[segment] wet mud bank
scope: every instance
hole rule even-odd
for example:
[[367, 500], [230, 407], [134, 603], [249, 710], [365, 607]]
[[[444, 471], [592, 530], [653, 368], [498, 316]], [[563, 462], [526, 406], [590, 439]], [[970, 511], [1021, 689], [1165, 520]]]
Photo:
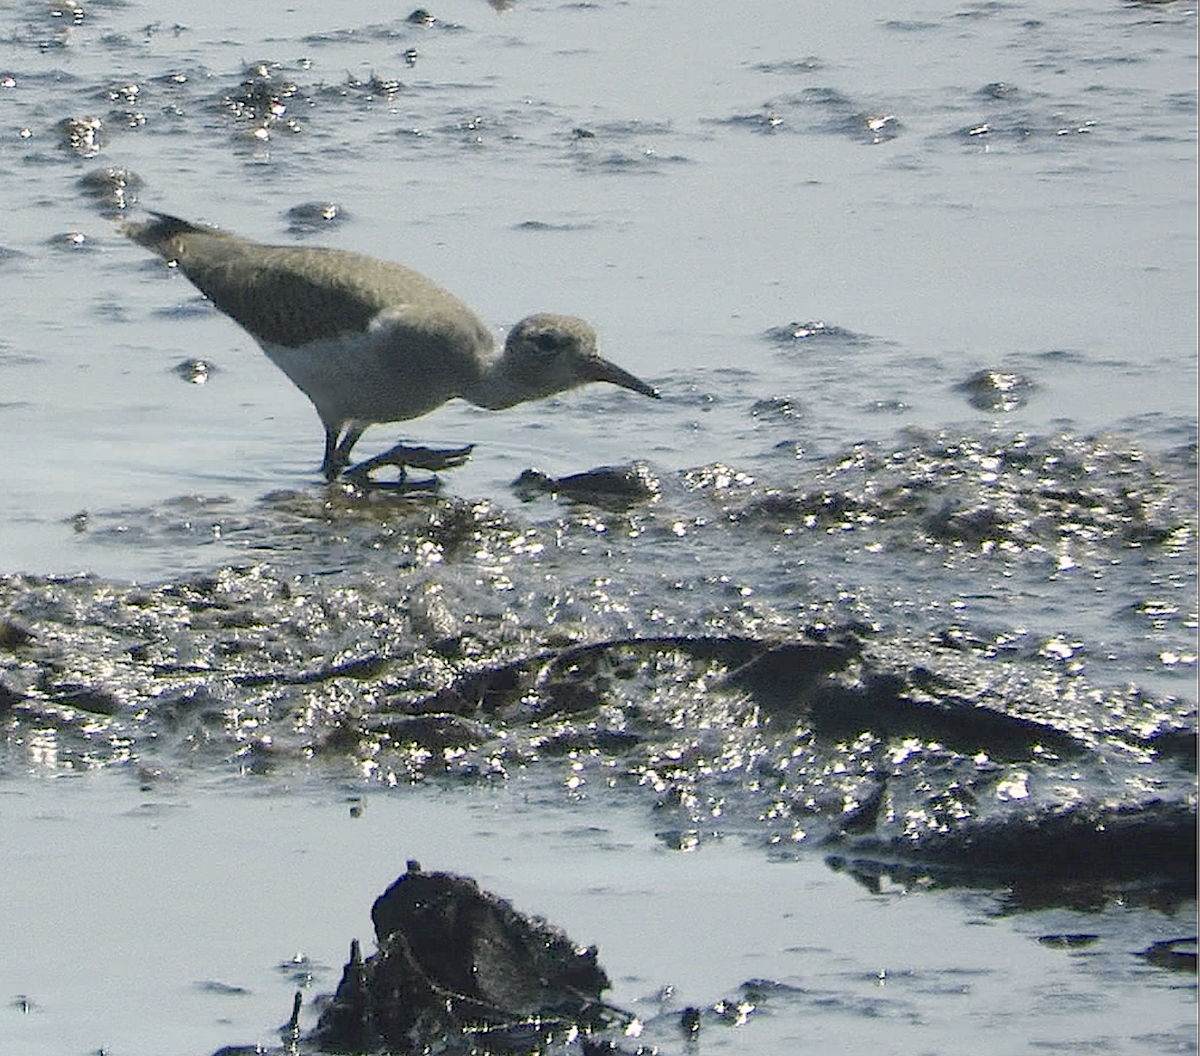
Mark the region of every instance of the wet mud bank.
[[1080, 886], [1116, 884], [1171, 901], [1195, 889], [1195, 765], [1195, 533], [1192, 453], [1154, 459], [1112, 438], [991, 441], [915, 435], [891, 451], [859, 447], [780, 484], [714, 465], [657, 481], [643, 501], [603, 505], [541, 498], [506, 510], [466, 500], [339, 489], [270, 495], [251, 511], [205, 499], [87, 519], [99, 545], [154, 545], [157, 536], [236, 539], [247, 559], [204, 575], [150, 585], [12, 575], [0, 580], [0, 705], [6, 770], [135, 766], [146, 782], [196, 766], [256, 774], [317, 766], [367, 782], [500, 781], [518, 769], [543, 768], [571, 795], [617, 785], [641, 789], [662, 843], [680, 849], [729, 833], [760, 842], [770, 855], [823, 854], [869, 883], [883, 871], [921, 869], [936, 883], [1019, 882], [1037, 904], [1077, 901]]

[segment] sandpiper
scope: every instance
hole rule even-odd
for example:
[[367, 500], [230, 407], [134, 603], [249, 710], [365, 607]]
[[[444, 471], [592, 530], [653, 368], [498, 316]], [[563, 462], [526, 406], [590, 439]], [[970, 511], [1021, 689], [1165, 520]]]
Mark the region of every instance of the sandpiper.
[[[548, 313], [530, 315], [511, 329], [502, 352], [496, 353], [491, 332], [467, 305], [420, 274], [399, 264], [339, 249], [262, 244], [160, 213], [152, 213], [152, 221], [124, 223], [124, 233], [178, 268], [218, 309], [242, 326], [314, 404], [326, 432], [322, 473], [331, 482], [348, 466], [350, 452], [369, 424], [416, 419], [458, 396], [486, 409], [502, 409], [602, 380], [657, 399], [655, 388], [598, 355], [595, 330], [580, 318]], [[399, 466], [402, 481], [406, 466], [436, 471], [463, 464], [473, 446], [446, 451], [400, 445], [346, 470], [350, 478], [365, 482], [372, 470], [384, 465]]]

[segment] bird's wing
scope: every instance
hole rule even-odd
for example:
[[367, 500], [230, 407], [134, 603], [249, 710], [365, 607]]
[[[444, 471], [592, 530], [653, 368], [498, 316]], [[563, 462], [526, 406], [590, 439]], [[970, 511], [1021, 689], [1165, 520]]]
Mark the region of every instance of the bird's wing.
[[292, 348], [350, 333], [365, 332], [381, 313], [409, 318], [418, 327], [425, 318], [437, 317], [444, 329], [448, 318], [460, 323], [473, 336], [487, 330], [467, 306], [416, 271], [395, 263], [337, 249], [260, 244], [161, 214], [144, 225], [128, 225], [125, 233], [176, 265], [198, 289], [260, 342]]

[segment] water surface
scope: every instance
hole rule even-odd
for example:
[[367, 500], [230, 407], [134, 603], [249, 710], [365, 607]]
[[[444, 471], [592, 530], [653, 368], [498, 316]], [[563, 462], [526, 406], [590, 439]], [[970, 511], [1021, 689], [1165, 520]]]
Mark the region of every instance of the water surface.
[[[669, 1053], [685, 1043], [659, 1010], [743, 998], [750, 979], [777, 983], [759, 1016], [704, 1028], [704, 1051], [795, 1052], [798, 1044], [892, 1052], [1005, 1052], [1091, 1047], [1125, 1053], [1195, 1051], [1195, 981], [1137, 957], [1151, 942], [1195, 933], [1195, 902], [1105, 885], [1033, 908], [1010, 877], [945, 887], [943, 876], [830, 871], [822, 845], [885, 778], [884, 838], [1090, 802], [1117, 811], [1159, 801], [1195, 815], [1196, 11], [1194, 3], [1026, 2], [798, 9], [796, 5], [447, 3], [426, 26], [384, 3], [191, 5], [186, 15], [100, 1], [83, 5], [19, 4], [0, 16], [0, 169], [9, 205], [1, 234], [0, 433], [7, 441], [0, 526], [3, 875], [16, 911], [5, 919], [0, 1037], [26, 1052], [197, 1053], [273, 1039], [297, 981], [277, 966], [302, 949], [319, 963], [305, 994], [333, 988], [350, 939], [407, 857], [461, 871], [600, 948], [619, 1002], [646, 1012], [652, 1043]], [[534, 309], [572, 312], [597, 324], [605, 354], [660, 387], [661, 402], [599, 386], [495, 415], [456, 402], [418, 422], [369, 430], [364, 454], [405, 436], [435, 445], [478, 444], [472, 462], [444, 477], [444, 505], [351, 499], [320, 484], [321, 433], [314, 410], [243, 333], [118, 231], [114, 205], [160, 209], [268, 241], [337, 245], [416, 266], [471, 304], [497, 333]], [[1059, 757], [1026, 744], [1007, 756], [878, 721], [848, 735], [782, 709], [709, 656], [620, 644], [670, 638], [863, 644], [866, 675], [905, 686], [904, 700], [965, 701], [1075, 745]], [[550, 674], [579, 676], [587, 708], [533, 714], [506, 696], [463, 751], [415, 750], [379, 717], [550, 655]], [[639, 459], [658, 496], [625, 509], [512, 489], [525, 468], [558, 477]], [[136, 201], [97, 200], [79, 181], [104, 166], [137, 174]], [[290, 209], [332, 201], [344, 221], [296, 227]], [[529, 708], [563, 704], [542, 675], [527, 688]], [[212, 364], [202, 385], [173, 369], [192, 357]], [[1080, 947], [1038, 940], [1071, 933], [1098, 936]]]

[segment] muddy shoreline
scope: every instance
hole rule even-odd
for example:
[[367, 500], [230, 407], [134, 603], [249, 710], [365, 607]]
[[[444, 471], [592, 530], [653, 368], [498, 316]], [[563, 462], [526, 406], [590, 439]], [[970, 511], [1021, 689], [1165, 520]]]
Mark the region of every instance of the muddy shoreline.
[[[1057, 635], [951, 620], [906, 627], [887, 597], [797, 596], [797, 587], [742, 562], [749, 544], [777, 564], [808, 547], [924, 563], [934, 578], [1044, 582], [1069, 589], [1085, 575], [1156, 575], [1156, 593], [1126, 610], [1162, 642], [1159, 655], [1187, 654], [1188, 570], [1194, 571], [1194, 510], [1169, 467], [1099, 438], [1020, 441], [1006, 455], [978, 455], [989, 471], [971, 474], [970, 444], [939, 441], [884, 455], [858, 450], [786, 488], [763, 485], [722, 466], [689, 472], [620, 510], [562, 499], [551, 522], [452, 498], [325, 492], [274, 494], [248, 512], [204, 504], [124, 518], [119, 529], [93, 517], [91, 531], [176, 532], [180, 515], [196, 530], [240, 539], [249, 562], [162, 584], [126, 585], [85, 577], [6, 576], [0, 582], [0, 701], [5, 731], [4, 768], [137, 765], [150, 781], [187, 762], [267, 773], [313, 763], [370, 781], [501, 780], [516, 767], [570, 765], [643, 789], [667, 845], [686, 845], [712, 826], [752, 834], [778, 854], [809, 853], [940, 870], [944, 877], [1029, 876], [1064, 891], [1083, 880], [1177, 891], [1195, 883], [1195, 702], [1110, 679], [1145, 653], [1133, 639], [1125, 655], [1065, 623]], [[1069, 554], [1073, 578], [1043, 571]], [[1029, 470], [1053, 463], [1054, 481]]]

